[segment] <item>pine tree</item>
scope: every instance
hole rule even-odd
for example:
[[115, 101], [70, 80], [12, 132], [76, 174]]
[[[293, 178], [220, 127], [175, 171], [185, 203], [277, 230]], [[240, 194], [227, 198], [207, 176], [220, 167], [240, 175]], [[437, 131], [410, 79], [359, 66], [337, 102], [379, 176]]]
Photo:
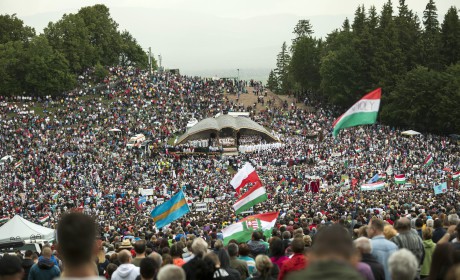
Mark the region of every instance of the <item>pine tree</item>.
[[442, 67], [441, 63], [440, 48], [441, 48], [440, 31], [437, 10], [434, 0], [429, 0], [429, 1], [423, 14], [424, 14], [423, 19], [424, 31], [422, 35], [422, 64], [426, 66], [431, 69], [441, 69]]
[[274, 71], [275, 70], [271, 70], [269, 75], [267, 83], [267, 87], [272, 91], [274, 92], [278, 92], [279, 91], [278, 80], [276, 75]]
[[290, 90], [289, 77], [289, 73], [288, 68], [289, 70], [290, 57], [287, 46], [286, 42], [283, 42], [281, 50], [277, 57], [277, 60], [275, 72], [277, 76], [279, 88], [281, 92], [281, 93], [286, 94]]
[[458, 13], [456, 7], [451, 7], [445, 16], [441, 29], [441, 43], [442, 45], [441, 52], [444, 64], [449, 65], [454, 64], [460, 61], [460, 22]]

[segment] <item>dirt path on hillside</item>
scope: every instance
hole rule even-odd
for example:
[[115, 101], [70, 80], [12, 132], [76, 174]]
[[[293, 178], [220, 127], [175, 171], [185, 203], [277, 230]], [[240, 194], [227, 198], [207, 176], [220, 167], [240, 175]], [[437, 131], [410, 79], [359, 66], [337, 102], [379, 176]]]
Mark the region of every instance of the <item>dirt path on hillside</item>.
[[[267, 104], [268, 100], [273, 100], [275, 105], [273, 106], [279, 108], [281, 107], [286, 100], [289, 106], [296, 101], [294, 97], [286, 95], [279, 95], [274, 93], [267, 88], [267, 97], [264, 98], [265, 104], [266, 105], [258, 104], [257, 103], [258, 96], [253, 93], [253, 87], [246, 87], [248, 94], [241, 94], [240, 97], [239, 102], [244, 104], [244, 107], [253, 106], [251, 105], [256, 104], [256, 111], [258, 112], [265, 109]], [[225, 96], [231, 101], [235, 101], [238, 95], [235, 94], [225, 93], [224, 97]], [[304, 109], [309, 108], [304, 103], [300, 102], [296, 102], [297, 108]]]

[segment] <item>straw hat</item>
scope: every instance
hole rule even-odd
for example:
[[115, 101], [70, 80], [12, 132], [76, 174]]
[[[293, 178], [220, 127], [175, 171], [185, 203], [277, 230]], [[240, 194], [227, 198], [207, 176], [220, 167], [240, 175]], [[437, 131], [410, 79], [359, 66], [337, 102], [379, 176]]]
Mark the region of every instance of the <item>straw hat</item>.
[[129, 239], [124, 239], [126, 240], [123, 240], [119, 248], [122, 249], [131, 249], [132, 247], [132, 245]]

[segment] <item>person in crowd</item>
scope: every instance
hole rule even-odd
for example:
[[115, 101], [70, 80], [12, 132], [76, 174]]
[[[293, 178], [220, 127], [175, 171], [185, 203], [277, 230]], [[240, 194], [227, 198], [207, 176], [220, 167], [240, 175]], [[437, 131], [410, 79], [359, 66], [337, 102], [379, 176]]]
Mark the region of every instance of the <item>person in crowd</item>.
[[417, 232], [411, 229], [410, 220], [404, 217], [399, 219], [396, 223], [396, 228], [399, 234], [390, 240], [397, 245], [399, 249], [403, 249], [403, 248], [407, 249], [413, 253], [416, 257], [419, 263], [418, 273], [420, 273], [420, 267], [423, 261], [424, 257], [424, 249], [423, 242]]
[[109, 263], [107, 267], [106, 268], [106, 273], [105, 275], [106, 279], [110, 280], [112, 278], [113, 272], [115, 272], [118, 267], [119, 266], [113, 263]]
[[258, 231], [254, 231], [252, 234], [252, 238], [248, 243], [248, 245], [250, 249], [250, 253], [253, 258], [260, 254], [265, 254], [267, 250], [266, 251], [266, 246], [261, 239], [262, 238], [261, 234], [262, 233]]
[[160, 269], [157, 276], [157, 280], [168, 280], [172, 279], [177, 280], [186, 280], [186, 276], [184, 270], [179, 267], [175, 265], [166, 265]]
[[393, 254], [389, 258], [388, 263], [390, 274], [392, 279], [397, 280], [407, 279], [410, 280], [416, 279], [418, 271], [419, 265], [419, 261], [415, 255], [409, 250], [404, 247]]
[[279, 270], [277, 266], [271, 262], [270, 258], [268, 256], [264, 255], [258, 255], [256, 258], [256, 269], [257, 271], [252, 278], [254, 280], [276, 280], [279, 274]]
[[271, 257], [270, 258], [273, 264], [274, 264], [279, 268], [277, 269], [281, 269], [284, 263], [289, 259], [285, 254], [284, 245], [281, 239], [277, 237], [272, 237], [270, 243], [269, 252]]
[[385, 279], [390, 280], [391, 278], [390, 273], [388, 269], [388, 260], [391, 255], [398, 250], [398, 246], [394, 243], [386, 239], [383, 235], [385, 224], [383, 220], [377, 219], [372, 219], [369, 223], [367, 231], [369, 238], [371, 238], [371, 243], [372, 249], [371, 254], [376, 258], [379, 263], [383, 265], [385, 274]]
[[434, 221], [434, 228], [433, 235], [432, 239], [434, 243], [436, 243], [443, 237], [446, 232], [446, 231], [443, 227], [442, 220], [438, 219], [437, 219], [435, 220]]
[[24, 275], [23, 280], [27, 280], [28, 278], [29, 273], [30, 269], [35, 263], [32, 258], [33, 254], [34, 253], [30, 250], [27, 250], [24, 255], [24, 257], [22, 261], [22, 267], [24, 270]]
[[151, 258], [143, 258], [140, 262], [139, 267], [140, 275], [136, 277], [136, 280], [154, 280], [159, 270], [159, 267], [155, 260]]
[[447, 273], [453, 266], [455, 262], [454, 255], [455, 257], [455, 250], [451, 243], [444, 243], [440, 244], [438, 243], [433, 253], [429, 276], [428, 279], [445, 279]]
[[358, 250], [360, 254], [361, 260], [361, 262], [365, 263], [369, 265], [372, 271], [375, 280], [384, 280], [385, 278], [385, 274], [383, 265], [380, 262], [379, 264], [378, 260], [371, 254], [372, 250], [371, 240], [365, 237], [361, 237], [353, 241], [355, 246]]
[[173, 260], [173, 264], [181, 267], [181, 266], [185, 264], [185, 262], [182, 258], [182, 247], [177, 243], [176, 243], [172, 245], [170, 249], [170, 253]]
[[[200, 238], [196, 238], [193, 242], [191, 248], [194, 258], [193, 258], [182, 266], [185, 272], [187, 280], [203, 279], [199, 277], [205, 277], [203, 278], [209, 277], [209, 263], [206, 263], [203, 258], [206, 254], [208, 250], [208, 243], [204, 239]], [[213, 275], [213, 270], [210, 274]]]
[[219, 264], [220, 268], [225, 270], [230, 276], [230, 278], [234, 279], [236, 280], [241, 279], [241, 275], [239, 271], [231, 267], [230, 262], [230, 257], [227, 251], [223, 248], [222, 248], [216, 253], [219, 259]]
[[285, 261], [280, 270], [278, 278], [280, 280], [286, 279], [286, 278], [290, 273], [301, 270], [308, 266], [308, 260], [304, 254], [305, 248], [303, 238], [294, 238], [292, 241], [290, 246], [293, 250], [294, 254], [289, 260]]
[[238, 259], [242, 261], [246, 262], [248, 269], [249, 274], [251, 277], [254, 273], [256, 269], [255, 266], [255, 259], [249, 256], [250, 252], [250, 250], [248, 244], [244, 243], [240, 243], [242, 244], [239, 244], [239, 255]]
[[60, 276], [61, 272], [58, 266], [51, 260], [52, 252], [50, 247], [43, 247], [42, 256], [39, 260], [37, 264], [35, 264], [30, 268], [29, 273], [28, 280], [51, 280]]
[[120, 265], [117, 269], [112, 275], [112, 280], [134, 280], [138, 277], [140, 273], [140, 269], [133, 264], [132, 263], [132, 256], [129, 250], [123, 249], [118, 254], [118, 259], [120, 263]]
[[18, 256], [8, 255], [4, 255], [4, 256], [0, 258], [0, 279], [5, 280], [19, 280], [23, 279], [24, 274], [24, 270], [22, 266], [21, 261]]
[[433, 235], [433, 229], [429, 227], [427, 227], [423, 230], [422, 234], [423, 238], [424, 253], [424, 257], [421, 269], [420, 275], [422, 279], [428, 277], [429, 275], [431, 265], [432, 261], [432, 256], [436, 246], [436, 242], [435, 244], [432, 239]]
[[338, 279], [357, 280], [362, 278], [355, 267], [357, 263], [354, 252], [355, 251], [352, 240], [349, 233], [340, 225], [333, 225], [331, 226], [322, 227], [315, 236], [314, 241], [309, 256], [309, 264], [306, 269], [290, 273], [286, 278], [287, 280], [308, 279]]
[[249, 277], [249, 273], [248, 266], [246, 262], [238, 259], [238, 252], [239, 248], [237, 244], [233, 243], [229, 243], [231, 244], [228, 244], [227, 249], [230, 259], [230, 267], [237, 270], [240, 274], [241, 278], [241, 280], [247, 279]]
[[136, 255], [134, 259], [132, 260], [132, 264], [136, 266], [136, 267], [140, 267], [140, 261], [146, 257], [145, 253], [147, 246], [146, 248], [146, 244], [145, 240], [139, 240], [135, 242], [133, 247]]

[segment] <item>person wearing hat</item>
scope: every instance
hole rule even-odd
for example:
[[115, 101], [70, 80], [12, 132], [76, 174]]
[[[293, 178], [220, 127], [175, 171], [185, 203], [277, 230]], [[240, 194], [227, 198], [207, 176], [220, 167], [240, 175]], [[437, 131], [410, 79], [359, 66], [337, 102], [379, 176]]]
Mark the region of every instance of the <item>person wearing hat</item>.
[[6, 255], [1, 258], [0, 259], [0, 279], [5, 280], [22, 280], [24, 273], [24, 269], [22, 268], [21, 261], [17, 256], [11, 255]]

